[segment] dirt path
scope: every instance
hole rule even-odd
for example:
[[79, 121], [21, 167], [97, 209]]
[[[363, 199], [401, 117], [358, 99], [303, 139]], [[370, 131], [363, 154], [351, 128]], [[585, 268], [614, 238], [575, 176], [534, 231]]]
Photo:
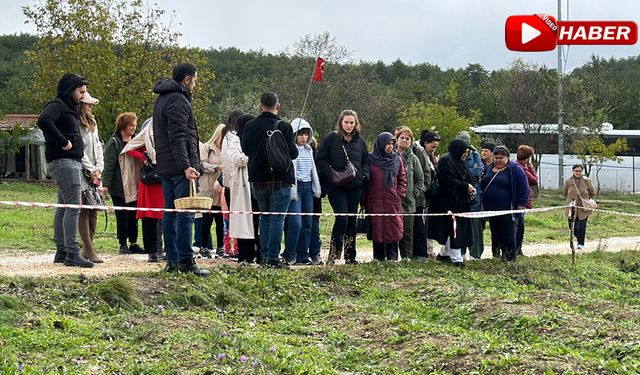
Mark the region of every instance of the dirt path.
[[[146, 263], [146, 255], [107, 255], [103, 256], [105, 263], [97, 265], [93, 268], [87, 269], [66, 266], [52, 263], [53, 253], [35, 254], [26, 254], [13, 251], [0, 252], [0, 275], [7, 276], [30, 276], [43, 277], [82, 274], [89, 276], [101, 276], [132, 272], [159, 271], [163, 268], [164, 264]], [[640, 237], [615, 237], [596, 241], [587, 241], [586, 248], [583, 252], [592, 252], [599, 248], [604, 251], [615, 252], [628, 249], [633, 250], [640, 249]], [[570, 254], [570, 249], [567, 243], [560, 244], [539, 244], [525, 245], [523, 251], [526, 256], [536, 256], [546, 254]], [[230, 259], [217, 260], [202, 259], [198, 263], [205, 268], [219, 266], [224, 264], [231, 265], [236, 264]], [[363, 249], [358, 251], [358, 261], [369, 261], [373, 258], [371, 249]], [[491, 249], [487, 246], [483, 255], [483, 259], [491, 257]]]

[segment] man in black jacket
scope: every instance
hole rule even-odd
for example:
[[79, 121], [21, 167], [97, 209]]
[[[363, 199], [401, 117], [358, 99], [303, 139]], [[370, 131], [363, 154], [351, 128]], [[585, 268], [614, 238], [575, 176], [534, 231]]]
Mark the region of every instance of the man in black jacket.
[[[197, 78], [197, 69], [193, 64], [183, 63], [174, 67], [172, 79], [166, 78], [159, 81], [154, 88], [154, 92], [159, 94], [154, 107], [153, 117], [154, 137], [156, 153], [157, 170], [162, 179], [165, 208], [175, 208], [174, 201], [175, 199], [189, 196], [189, 184], [200, 176], [201, 168], [199, 150], [199, 139], [191, 104], [193, 91]], [[166, 272], [182, 271], [201, 276], [209, 276], [209, 271], [199, 269], [194, 260], [191, 248], [192, 232], [194, 215], [189, 213], [164, 212], [163, 217], [163, 233], [167, 258]]]
[[[74, 74], [66, 73], [59, 81], [56, 97], [46, 104], [38, 119], [37, 125], [43, 132], [45, 139], [45, 155], [48, 173], [54, 180], [58, 188], [58, 204], [73, 204], [77, 205], [81, 203], [81, 187], [82, 169], [81, 160], [84, 153], [84, 144], [79, 128], [79, 103], [87, 88], [87, 80]], [[63, 263], [68, 266], [93, 267], [93, 263], [81, 256], [77, 238], [80, 209], [76, 208], [59, 208], [55, 208], [54, 221], [54, 240], [56, 247], [56, 254], [54, 258], [54, 263]]]
[[[281, 173], [272, 171], [268, 164], [265, 146], [269, 131], [273, 130], [276, 122], [280, 120], [277, 115], [280, 105], [277, 95], [272, 92], [264, 92], [260, 99], [260, 108], [261, 114], [255, 119], [249, 122], [245, 126], [242, 139], [242, 150], [249, 157], [248, 168], [249, 180], [252, 184], [252, 194], [258, 203], [259, 210], [263, 212], [287, 212], [291, 196], [291, 185], [295, 183], [295, 175], [291, 173]], [[263, 261], [265, 265], [277, 268], [286, 267], [280, 262], [279, 257], [284, 224], [284, 215], [270, 215], [260, 215], [259, 229], [260, 233], [260, 243], [262, 250]], [[294, 142], [292, 126], [284, 121], [280, 121], [277, 127], [282, 133], [287, 143], [288, 155], [292, 160], [298, 158], [298, 151]]]

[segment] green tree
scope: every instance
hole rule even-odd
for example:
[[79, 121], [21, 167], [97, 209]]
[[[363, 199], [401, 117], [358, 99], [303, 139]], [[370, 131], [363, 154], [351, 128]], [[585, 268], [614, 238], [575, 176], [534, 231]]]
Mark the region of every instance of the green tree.
[[[46, 0], [35, 5], [22, 7], [27, 20], [35, 25], [39, 39], [32, 50], [27, 52], [27, 63], [33, 66], [34, 72], [31, 82], [31, 93], [35, 102], [41, 106], [55, 94], [59, 77], [67, 71], [86, 76], [90, 80], [89, 92], [102, 101], [95, 109], [96, 116], [103, 127], [110, 129], [119, 113], [127, 111], [136, 112], [141, 120], [151, 115], [155, 97], [152, 86], [161, 78], [170, 75], [172, 67], [178, 62], [191, 62], [198, 66], [205, 66], [201, 51], [181, 48], [175, 43], [180, 33], [172, 31], [172, 25], [164, 25], [161, 20], [164, 12], [157, 4], [150, 5], [144, 0]], [[208, 115], [208, 103], [212, 94], [213, 72], [200, 68], [194, 107], [198, 123], [213, 127]], [[109, 132], [102, 131], [102, 135], [107, 136]]]
[[[457, 108], [454, 104], [447, 105], [438, 103], [433, 103], [415, 102], [410, 105], [401, 111], [398, 117], [400, 124], [410, 127], [416, 138], [424, 128], [435, 131], [441, 136], [441, 144], [446, 147], [456, 136], [459, 131], [470, 131], [470, 127], [477, 123], [481, 115], [479, 111], [473, 111], [469, 118], [458, 113]], [[457, 99], [457, 84], [452, 81], [447, 91], [447, 102], [455, 103]]]
[[522, 124], [524, 129], [522, 141], [535, 149], [533, 160], [534, 165], [538, 167], [542, 153], [551, 153], [556, 147], [549, 141], [550, 135], [555, 129], [544, 125], [551, 123], [556, 123], [557, 109], [557, 76], [556, 72], [535, 64], [528, 64], [519, 59], [514, 61], [506, 72], [501, 88], [501, 94], [505, 115], [508, 122]]

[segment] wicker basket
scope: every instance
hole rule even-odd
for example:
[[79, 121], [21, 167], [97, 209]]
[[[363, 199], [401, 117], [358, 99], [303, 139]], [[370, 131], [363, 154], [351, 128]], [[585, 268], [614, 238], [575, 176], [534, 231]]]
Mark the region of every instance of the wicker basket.
[[201, 197], [195, 196], [196, 193], [195, 180], [191, 180], [190, 189], [190, 196], [188, 197], [179, 198], [174, 200], [174, 204], [175, 208], [180, 209], [204, 209], [208, 210], [211, 209], [213, 203], [213, 199], [208, 197]]

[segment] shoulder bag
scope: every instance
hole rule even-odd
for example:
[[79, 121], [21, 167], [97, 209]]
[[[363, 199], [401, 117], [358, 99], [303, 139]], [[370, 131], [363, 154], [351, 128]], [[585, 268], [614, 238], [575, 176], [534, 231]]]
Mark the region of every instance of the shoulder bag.
[[597, 208], [598, 207], [597, 203], [594, 199], [590, 197], [585, 199], [585, 198], [580, 195], [580, 192], [575, 180], [576, 179], [572, 179], [574, 185], [576, 189], [576, 194], [581, 198], [582, 204], [582, 208], [588, 211], [590, 211]]
[[346, 158], [347, 163], [346, 168], [342, 171], [337, 171], [332, 167], [330, 167], [330, 178], [333, 185], [339, 187], [343, 187], [347, 185], [355, 179], [357, 174], [355, 167], [349, 158], [344, 145], [342, 145], [343, 150]]

